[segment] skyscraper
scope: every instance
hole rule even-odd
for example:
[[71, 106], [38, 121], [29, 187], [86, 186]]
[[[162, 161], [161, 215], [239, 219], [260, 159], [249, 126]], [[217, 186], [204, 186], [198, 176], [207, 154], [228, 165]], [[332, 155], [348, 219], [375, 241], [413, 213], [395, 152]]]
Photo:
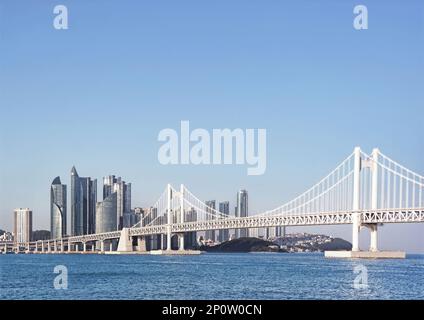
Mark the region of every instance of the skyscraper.
[[19, 208], [14, 210], [14, 243], [25, 243], [31, 241], [32, 237], [32, 211], [27, 208]]
[[79, 177], [79, 176], [74, 166], [71, 171], [71, 236], [95, 233], [96, 201], [97, 203], [97, 179], [91, 180], [91, 177]]
[[116, 193], [116, 219], [117, 223], [116, 230], [121, 230], [124, 226], [124, 214], [131, 214], [131, 183], [125, 183], [121, 177], [115, 177], [114, 175], [110, 175], [103, 178], [103, 199], [105, 199], [111, 195], [111, 194]]
[[51, 224], [50, 229], [52, 238], [55, 239], [61, 238], [67, 234], [67, 185], [61, 184], [60, 177], [56, 177], [53, 181], [51, 186], [50, 195], [50, 212]]
[[[248, 194], [246, 190], [240, 190], [237, 195], [236, 218], [237, 217], [247, 217], [248, 215]], [[245, 229], [236, 229], [235, 233], [236, 237], [236, 238], [247, 237], [248, 237], [248, 229], [244, 228]]]
[[97, 203], [96, 208], [96, 223], [95, 228], [96, 233], [101, 233], [113, 231], [117, 231], [117, 193], [113, 193], [108, 196], [101, 202]]
[[285, 227], [268, 227], [270, 228], [266, 228], [266, 238], [268, 239], [272, 238], [285, 237]]
[[[223, 229], [225, 230], [219, 230], [218, 239], [219, 242], [224, 242], [229, 240], [229, 230], [227, 229]], [[229, 202], [227, 201], [223, 202], [220, 202], [219, 205], [219, 212], [228, 216], [229, 214]]]
[[[196, 231], [192, 231], [190, 232], [186, 232], [184, 235], [184, 240], [185, 248], [189, 249], [197, 247], [197, 233]], [[197, 212], [193, 207], [188, 210], [187, 208], [185, 211], [185, 222], [192, 222], [197, 221]]]
[[[215, 219], [215, 217], [216, 213], [214, 212], [216, 208], [216, 201], [214, 200], [210, 200], [212, 201], [206, 201], [205, 203], [207, 207], [206, 210], [207, 213], [210, 213], [206, 215], [206, 219], [209, 220]], [[215, 242], [216, 241], [215, 234], [215, 230], [207, 230], [205, 234], [205, 240], [211, 240]]]

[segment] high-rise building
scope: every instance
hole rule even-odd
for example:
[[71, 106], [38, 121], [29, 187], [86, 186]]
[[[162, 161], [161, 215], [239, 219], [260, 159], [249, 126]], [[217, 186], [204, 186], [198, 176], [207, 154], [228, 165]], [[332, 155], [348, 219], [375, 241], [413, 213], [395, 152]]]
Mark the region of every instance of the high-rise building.
[[95, 229], [96, 233], [101, 233], [113, 231], [117, 231], [117, 193], [113, 193], [108, 196], [102, 202], [98, 202], [96, 206], [96, 220]]
[[272, 227], [266, 228], [266, 238], [269, 239], [281, 237], [285, 237], [285, 228], [284, 226], [282, 227]]
[[[184, 244], [186, 249], [194, 248], [197, 247], [197, 233], [196, 231], [192, 231], [190, 232], [186, 232], [184, 235]], [[188, 209], [190, 210], [185, 210], [185, 222], [192, 222], [197, 221], [197, 211], [193, 208]]]
[[91, 180], [91, 177], [79, 177], [79, 176], [74, 166], [71, 171], [71, 235], [74, 236], [95, 233], [96, 204], [97, 200], [97, 179]]
[[67, 233], [67, 186], [61, 183], [60, 177], [56, 177], [53, 181], [51, 186], [50, 195], [50, 215], [51, 221], [50, 225], [51, 237], [54, 239], [58, 239], [64, 237]]
[[136, 210], [132, 210], [129, 212], [125, 212], [123, 216], [123, 228], [130, 228], [136, 225], [140, 220], [140, 218], [141, 216], [134, 211]]
[[139, 207], [135, 207], [132, 211], [133, 212], [135, 216], [136, 224], [140, 224], [138, 225], [141, 226], [142, 221], [144, 218], [148, 210], [148, 209], [143, 208]]
[[19, 208], [14, 210], [14, 239], [15, 243], [24, 243], [32, 241], [32, 211], [27, 208]]
[[117, 230], [121, 230], [124, 226], [124, 214], [131, 213], [131, 183], [125, 183], [121, 177], [115, 177], [114, 174], [103, 178], [103, 198], [105, 199], [113, 193], [117, 193], [117, 209], [116, 213], [117, 217]]
[[[236, 217], [247, 217], [248, 215], [248, 194], [246, 190], [240, 190], [237, 195], [237, 202], [236, 211], [235, 213]], [[247, 237], [248, 237], [248, 229], [244, 228], [245, 229], [236, 229], [235, 233], [236, 237], [236, 238]]]
[[[207, 207], [206, 208], [207, 216], [206, 214], [206, 219], [209, 220], [215, 219], [216, 213], [215, 214], [216, 205], [216, 201], [214, 200], [210, 200], [212, 201], [206, 201], [205, 203]], [[215, 234], [215, 230], [207, 230], [205, 234], [205, 240], [211, 240], [214, 242], [216, 241]]]
[[[227, 229], [223, 229], [225, 230], [219, 230], [218, 233], [218, 241], [221, 242], [221, 243], [229, 240], [229, 230]], [[229, 202], [227, 201], [223, 202], [220, 202], [219, 205], [219, 212], [228, 216], [229, 214]]]

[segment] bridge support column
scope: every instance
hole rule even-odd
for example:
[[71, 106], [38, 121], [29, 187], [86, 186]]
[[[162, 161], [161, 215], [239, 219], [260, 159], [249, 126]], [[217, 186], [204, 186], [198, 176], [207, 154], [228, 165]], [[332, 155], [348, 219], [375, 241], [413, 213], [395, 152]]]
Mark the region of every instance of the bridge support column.
[[137, 239], [137, 247], [138, 251], [143, 252], [147, 251], [146, 246], [146, 242], [145, 237], [141, 236], [140, 235]]
[[87, 246], [86, 242], [83, 242], [83, 252], [86, 253], [87, 251]]
[[60, 248], [60, 252], [63, 253], [64, 251], [64, 242], [62, 238]]
[[120, 252], [133, 252], [132, 243], [129, 233], [129, 229], [127, 228], [123, 228], [121, 231], [121, 235], [119, 239], [117, 251]]
[[104, 253], [105, 249], [104, 251], [105, 248], [104, 247], [104, 242], [106, 241], [102, 240], [100, 242], [100, 252], [103, 253]]
[[354, 222], [353, 220], [352, 239], [352, 251], [360, 251], [359, 243], [360, 225], [360, 218], [358, 214], [356, 213], [355, 212], [353, 216]]
[[370, 249], [368, 249], [372, 252], [377, 252], [378, 250], [378, 246], [377, 229], [378, 229], [377, 224], [371, 224], [373, 225], [369, 225], [370, 231]]
[[71, 252], [72, 248], [71, 247], [71, 243], [72, 242], [68, 241], [68, 248], [67, 249], [68, 253]]
[[[185, 221], [184, 199], [184, 186], [182, 183], [180, 186], [180, 223], [184, 223]], [[178, 235], [179, 250], [184, 250], [184, 233]]]
[[360, 251], [359, 244], [359, 237], [361, 222], [361, 214], [359, 213], [360, 207], [360, 190], [361, 158], [361, 151], [359, 147], [356, 147], [354, 151], [354, 165], [353, 198], [353, 209], [354, 213], [352, 215], [352, 225], [353, 223], [352, 230], [352, 251]]
[[50, 253], [51, 253], [51, 244], [49, 240], [47, 243], [47, 252]]
[[171, 186], [172, 185], [168, 184], [167, 189], [168, 190], [167, 193], [167, 249], [165, 250], [171, 250], [171, 240], [172, 236], [171, 232], [172, 216], [171, 207], [172, 195], [172, 191]]
[[[378, 169], [379, 149], [375, 148], [372, 153], [372, 164], [371, 168], [372, 172], [372, 179], [371, 204], [371, 208], [375, 210], [378, 208], [378, 178], [379, 176]], [[370, 252], [378, 252], [377, 233], [377, 224], [372, 224], [368, 226], [370, 229]]]
[[183, 247], [185, 246], [184, 241], [184, 234], [182, 233], [183, 234], [178, 234], [178, 240], [179, 246], [179, 250], [182, 251], [186, 248]]
[[172, 235], [171, 230], [171, 226], [168, 226], [167, 229], [168, 229], [167, 234], [167, 242], [166, 246], [167, 246], [166, 250], [171, 250], [171, 241]]

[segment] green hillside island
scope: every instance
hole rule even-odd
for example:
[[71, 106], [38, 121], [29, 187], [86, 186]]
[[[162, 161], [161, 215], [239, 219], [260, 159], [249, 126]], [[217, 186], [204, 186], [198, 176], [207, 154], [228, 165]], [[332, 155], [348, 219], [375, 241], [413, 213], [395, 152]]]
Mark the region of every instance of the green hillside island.
[[282, 238], [278, 238], [273, 241], [269, 241], [257, 238], [248, 237], [236, 239], [224, 242], [220, 244], [211, 246], [201, 246], [200, 250], [208, 252], [288, 252], [315, 252], [347, 250], [351, 250], [352, 246], [351, 243], [340, 238], [333, 238], [322, 235], [316, 235], [302, 234], [300, 235], [292, 235]]

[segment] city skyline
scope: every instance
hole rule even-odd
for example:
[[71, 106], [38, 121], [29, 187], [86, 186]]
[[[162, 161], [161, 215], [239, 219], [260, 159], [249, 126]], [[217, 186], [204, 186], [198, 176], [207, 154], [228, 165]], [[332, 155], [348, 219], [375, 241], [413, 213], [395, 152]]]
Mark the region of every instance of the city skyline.
[[[296, 196], [315, 183], [358, 144], [367, 150], [377, 147], [415, 172], [424, 173], [424, 140], [420, 129], [423, 117], [424, 83], [422, 1], [412, 1], [404, 5], [388, 5], [369, 4], [369, 31], [356, 31], [352, 26], [354, 1], [336, 3], [330, 0], [318, 5], [303, 0], [296, 3], [243, 4], [239, 1], [201, 5], [189, 0], [185, 5], [169, 3], [166, 8], [153, 4], [130, 3], [130, 7], [63, 2], [70, 9], [69, 30], [59, 32], [52, 27], [52, 1], [42, 5], [30, 0], [24, 10], [18, 3], [2, 3], [2, 10], [13, 13], [0, 21], [2, 32], [0, 68], [1, 103], [0, 110], [4, 122], [0, 128], [0, 228], [12, 230], [14, 208], [29, 207], [34, 211], [34, 228], [49, 229], [49, 187], [53, 178], [60, 174], [69, 190], [68, 172], [73, 163], [84, 176], [104, 177], [114, 171], [132, 182], [133, 207], [148, 207], [154, 202], [166, 183], [185, 184], [196, 190], [201, 198], [231, 200], [231, 215], [234, 209], [234, 192], [240, 189], [249, 190], [251, 213], [274, 208]], [[268, 133], [267, 170], [263, 176], [248, 177], [244, 166], [163, 166], [157, 162], [158, 134], [164, 128], [178, 129], [182, 120], [189, 120], [193, 128], [266, 128]], [[397, 225], [380, 228], [382, 248], [424, 252], [414, 239], [422, 239], [424, 230], [422, 225]], [[350, 239], [351, 227], [298, 227], [299, 231], [324, 233]]]
[[[67, 219], [76, 220], [76, 213], [72, 214], [72, 207], [78, 205], [80, 201], [77, 199], [70, 203], [68, 209], [68, 191], [67, 184], [63, 184], [59, 176], [55, 177], [51, 183], [50, 192], [50, 223], [48, 228], [38, 228], [41, 230], [50, 230], [53, 239], [58, 239], [64, 236], [70, 236], [94, 233], [100, 233], [119, 230], [122, 230], [122, 221], [124, 214], [151, 208], [151, 205], [145, 208], [137, 207], [131, 207], [131, 183], [127, 183], [120, 178], [113, 175], [107, 175], [102, 178], [103, 200], [95, 202], [96, 206], [94, 223], [96, 231], [88, 232], [90, 228], [88, 219], [89, 211], [91, 206], [90, 201], [85, 200], [87, 207], [85, 214], [86, 218], [86, 230], [82, 233], [76, 232], [72, 226], [68, 228]], [[73, 189], [77, 189], [81, 179], [85, 186], [80, 188], [86, 195], [93, 194], [97, 200], [98, 179], [91, 179], [91, 177], [79, 177], [76, 167], [72, 165], [71, 172], [70, 184], [75, 186], [69, 192], [69, 198], [75, 197]], [[237, 209], [232, 215], [229, 209], [231, 202], [227, 200], [220, 200], [216, 209], [217, 200], [210, 200], [205, 202], [211, 209], [219, 211], [224, 214], [236, 216]], [[205, 237], [216, 240], [222, 237], [227, 239], [229, 230], [222, 230], [220, 231], [206, 231], [206, 235], [211, 234], [211, 237]], [[235, 203], [238, 203], [239, 193], [247, 193], [247, 190], [238, 190]], [[247, 208], [243, 211], [246, 217], [248, 213]], [[118, 199], [122, 198], [120, 206]], [[69, 218], [67, 212], [71, 212]], [[219, 234], [223, 232], [223, 237]], [[142, 214], [140, 211], [136, 214]], [[89, 191], [91, 187], [93, 191]]]
[[[96, 206], [95, 214], [97, 223], [98, 212], [97, 211], [97, 205], [102, 205], [105, 200], [107, 201], [113, 194], [116, 202], [114, 210], [112, 206], [113, 213], [118, 212], [117, 207], [117, 194], [119, 191], [119, 186], [121, 187], [126, 184], [121, 177], [117, 177], [117, 179], [115, 175], [107, 175], [103, 177], [103, 196], [107, 196], [107, 198], [100, 202], [95, 202]], [[268, 227], [270, 228], [253, 229], [251, 236], [257, 237], [262, 236], [262, 237], [275, 236], [286, 234], [286, 232], [281, 232], [283, 227]], [[247, 191], [241, 188], [237, 193], [236, 197], [234, 213], [228, 215], [236, 217], [238, 213], [237, 209], [240, 201], [243, 203], [245, 201], [247, 205], [246, 210], [242, 209], [249, 215], [248, 206], [248, 198]], [[226, 229], [227, 230], [206, 231], [205, 233], [206, 235], [211, 234], [216, 235], [210, 239], [214, 238], [219, 241], [220, 233], [224, 232], [225, 235], [232, 236], [228, 233], [232, 230]], [[95, 190], [97, 190], [97, 179], [91, 180], [91, 177], [82, 177], [83, 181], [89, 186], [94, 187]], [[233, 230], [235, 232], [234, 236], [237, 238], [244, 236], [250, 236], [248, 229], [246, 234], [242, 235], [243, 229]], [[62, 185], [62, 183], [59, 176], [53, 180], [51, 188], [55, 185], [59, 185], [63, 186], [66, 191], [66, 185]], [[205, 201], [206, 205], [210, 207], [215, 210], [216, 200], [211, 200], [209, 201]], [[71, 170], [71, 182], [75, 175], [79, 178], [78, 174], [76, 170], [74, 165]], [[318, 230], [322, 227], [300, 227], [302, 231], [307, 230], [313, 230], [312, 232], [318, 228]], [[218, 203], [220, 209], [222, 204], [228, 203], [228, 206], [233, 202], [221, 200]], [[33, 221], [37, 221], [37, 219], [33, 219], [33, 210], [25, 209], [26, 210], [30, 210], [31, 218], [31, 226], [32, 228]], [[122, 228], [118, 227], [119, 228], [111, 228], [107, 230], [101, 230], [101, 232], [105, 232], [110, 231], [119, 230]], [[366, 242], [362, 236], [361, 243], [362, 248]], [[97, 224], [94, 225], [95, 229], [92, 233], [99, 233], [97, 230]], [[298, 231], [299, 227], [296, 227], [292, 229], [295, 232], [301, 232], [300, 230]], [[38, 228], [39, 229], [51, 230], [51, 226], [44, 228]], [[152, 208], [148, 204], [145, 209]], [[109, 180], [113, 185], [107, 185]], [[346, 239], [349, 239], [349, 235], [347, 232]], [[141, 209], [138, 207], [134, 207], [134, 209]], [[68, 233], [67, 236], [71, 236], [71, 233]], [[114, 186], [118, 182], [118, 187]], [[100, 210], [102, 212], [98, 214], [102, 214], [104, 210]], [[112, 207], [109, 205], [109, 211]], [[50, 221], [52, 217], [50, 213]], [[239, 196], [243, 194], [246, 196]], [[131, 182], [130, 185], [130, 191], [131, 189]], [[72, 193], [72, 189], [71, 191], [68, 193]], [[131, 193], [129, 198], [131, 199]], [[14, 210], [14, 212], [20, 208]], [[134, 210], [131, 208], [131, 212]], [[124, 227], [130, 227], [128, 225]], [[285, 229], [288, 227], [284, 227], [284, 231]], [[90, 234], [89, 232], [84, 234]], [[193, 234], [197, 234], [194, 231]], [[330, 233], [330, 235], [335, 235]], [[188, 239], [193, 239], [189, 238], [185, 237]], [[64, 210], [67, 211], [67, 208]], [[37, 215], [34, 216], [37, 218]], [[188, 236], [190, 233], [187, 233]], [[363, 234], [367, 232], [365, 231]]]

